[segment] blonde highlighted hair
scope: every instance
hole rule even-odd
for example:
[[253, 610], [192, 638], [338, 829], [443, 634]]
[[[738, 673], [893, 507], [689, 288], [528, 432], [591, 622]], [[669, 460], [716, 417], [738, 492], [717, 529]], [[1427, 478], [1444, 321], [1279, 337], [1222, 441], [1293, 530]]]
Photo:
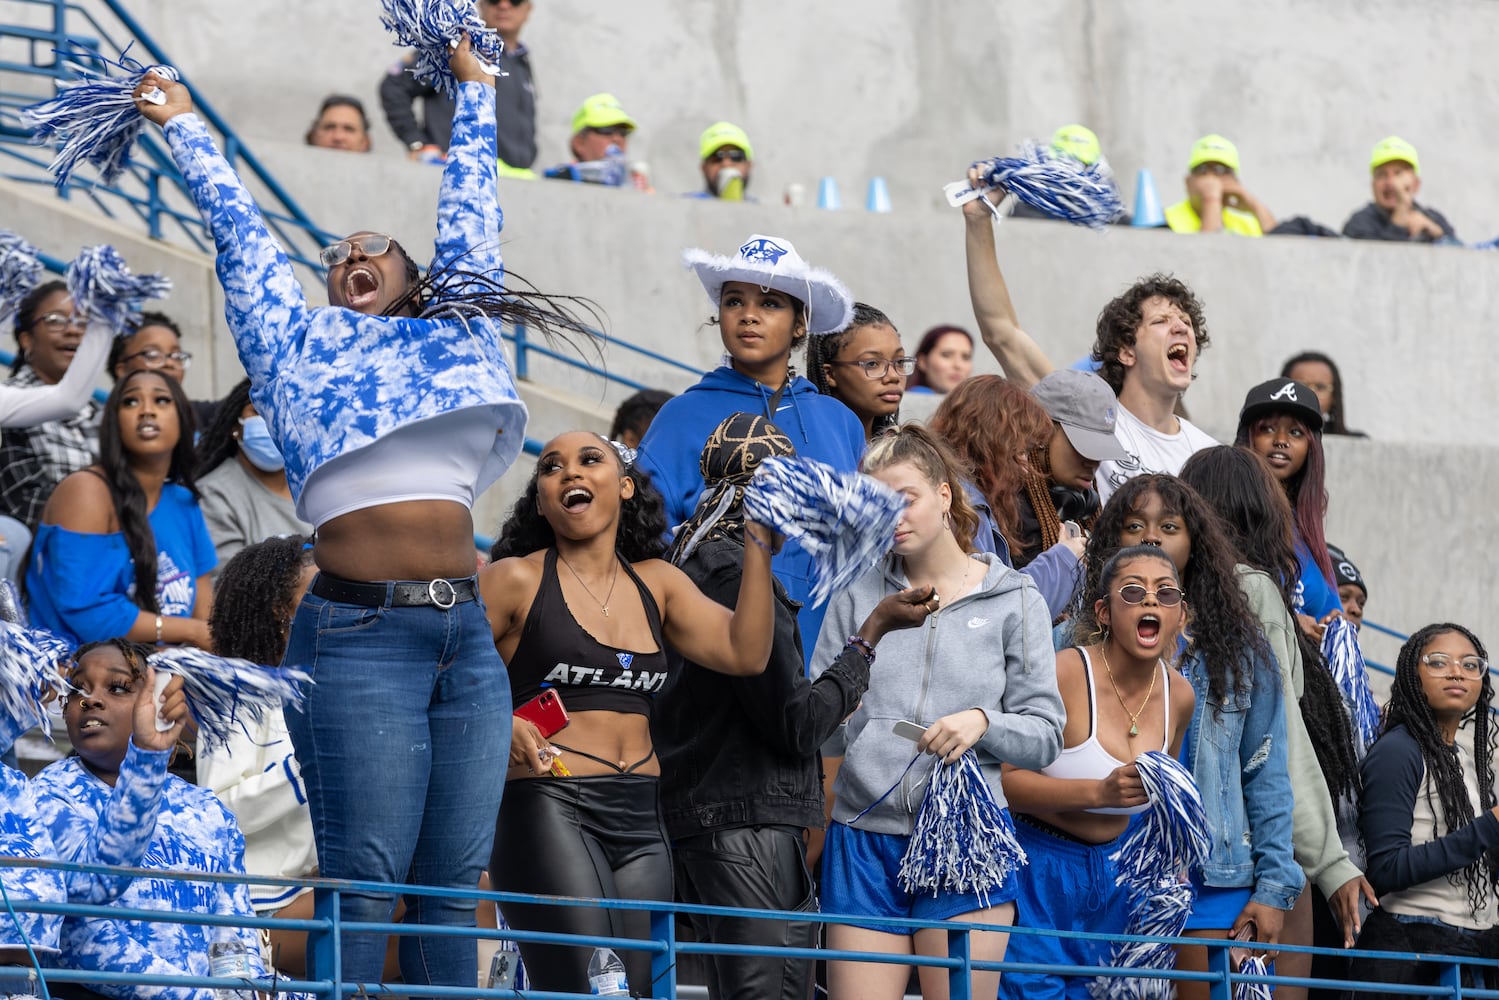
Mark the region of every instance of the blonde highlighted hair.
[[861, 472], [870, 474], [901, 463], [909, 463], [920, 471], [935, 490], [944, 482], [949, 486], [951, 495], [949, 514], [950, 528], [960, 547], [966, 552], [974, 552], [973, 540], [980, 525], [978, 513], [968, 500], [965, 490], [967, 469], [950, 447], [930, 430], [918, 423], [910, 422], [875, 436], [870, 442], [860, 465]]

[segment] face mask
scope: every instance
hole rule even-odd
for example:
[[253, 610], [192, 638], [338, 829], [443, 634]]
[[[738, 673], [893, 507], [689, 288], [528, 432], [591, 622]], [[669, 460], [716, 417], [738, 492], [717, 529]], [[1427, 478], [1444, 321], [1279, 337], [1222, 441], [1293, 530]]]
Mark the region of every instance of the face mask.
[[275, 472], [284, 468], [284, 459], [270, 435], [264, 418], [257, 415], [239, 420], [242, 428], [240, 446], [248, 461], [256, 468], [265, 472]]

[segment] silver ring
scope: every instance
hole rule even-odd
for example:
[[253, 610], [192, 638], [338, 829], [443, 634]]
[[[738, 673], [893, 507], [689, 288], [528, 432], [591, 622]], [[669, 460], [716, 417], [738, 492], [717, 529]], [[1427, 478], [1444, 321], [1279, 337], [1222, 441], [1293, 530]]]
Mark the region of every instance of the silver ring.
[[[450, 581], [444, 578], [437, 578], [427, 583], [427, 593], [433, 605], [442, 610], [449, 610], [455, 606], [457, 602], [456, 590]], [[445, 598], [439, 598], [438, 584], [447, 590]]]

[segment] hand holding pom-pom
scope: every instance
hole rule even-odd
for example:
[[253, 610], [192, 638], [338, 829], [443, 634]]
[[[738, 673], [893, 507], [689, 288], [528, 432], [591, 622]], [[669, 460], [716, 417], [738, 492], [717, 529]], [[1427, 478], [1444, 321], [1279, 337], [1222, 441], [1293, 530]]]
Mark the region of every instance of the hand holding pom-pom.
[[191, 97], [186, 85], [159, 75], [154, 71], [147, 73], [132, 94], [142, 115], [162, 127], [173, 117], [193, 111]]

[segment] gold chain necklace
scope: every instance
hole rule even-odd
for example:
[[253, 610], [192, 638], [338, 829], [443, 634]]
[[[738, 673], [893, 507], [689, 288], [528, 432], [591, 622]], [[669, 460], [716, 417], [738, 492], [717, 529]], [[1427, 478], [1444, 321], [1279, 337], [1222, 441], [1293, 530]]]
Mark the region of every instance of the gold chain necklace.
[[604, 600], [600, 601], [583, 580], [563, 554], [559, 551], [558, 556], [572, 573], [577, 581], [591, 599], [598, 603], [605, 617], [609, 617], [608, 601], [612, 598], [612, 593], [617, 579], [619, 567], [619, 558], [616, 554], [613, 566], [613, 572], [609, 589]]
[[1148, 705], [1152, 697], [1157, 677], [1160, 672], [1159, 665], [1152, 670], [1150, 684], [1145, 698], [1138, 710], [1131, 713], [1118, 690], [1108, 659], [1106, 651], [1106, 644], [1100, 644], [1100, 652], [1116, 698], [1125, 714], [1129, 717], [1131, 725], [1128, 731], [1128, 737], [1133, 738], [1139, 735], [1137, 723], [1138, 718]]

